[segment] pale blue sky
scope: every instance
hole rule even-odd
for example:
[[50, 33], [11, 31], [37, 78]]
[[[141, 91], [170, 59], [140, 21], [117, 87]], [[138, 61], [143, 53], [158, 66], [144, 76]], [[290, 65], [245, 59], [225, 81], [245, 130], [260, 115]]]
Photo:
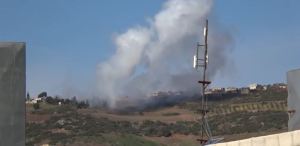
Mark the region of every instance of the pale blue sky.
[[[63, 90], [64, 84], [73, 84], [77, 88], [81, 90], [88, 90], [93, 84], [95, 77], [95, 68], [98, 63], [110, 57], [114, 51], [114, 46], [112, 40], [115, 35], [123, 32], [133, 26], [146, 24], [148, 18], [156, 14], [161, 7], [164, 0], [129, 0], [125, 1], [115, 0], [90, 0], [86, 1], [80, 0], [0, 0], [0, 41], [23, 41], [27, 43], [27, 90], [34, 95], [44, 90], [50, 92], [50, 94], [59, 94]], [[253, 82], [265, 84], [279, 82], [285, 82], [286, 72], [291, 69], [300, 68], [300, 0], [215, 0], [210, 20], [211, 19], [219, 21], [222, 27], [231, 31], [235, 41], [234, 48], [231, 54], [234, 68], [228, 74], [216, 76], [213, 86], [245, 86]]]

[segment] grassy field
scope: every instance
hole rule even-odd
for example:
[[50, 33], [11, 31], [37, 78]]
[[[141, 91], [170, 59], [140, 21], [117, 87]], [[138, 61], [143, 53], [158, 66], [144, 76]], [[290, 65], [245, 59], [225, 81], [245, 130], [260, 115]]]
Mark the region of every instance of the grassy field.
[[146, 120], [159, 121], [169, 123], [173, 123], [177, 121], [194, 121], [197, 116], [197, 114], [192, 111], [174, 106], [175, 107], [162, 108], [158, 110], [152, 111], [137, 112], [129, 114], [115, 114], [102, 110], [100, 110], [96, 108], [82, 109], [78, 110], [79, 113], [87, 115], [91, 115], [96, 118], [103, 117], [113, 120], [127, 121], [134, 122], [141, 122]]

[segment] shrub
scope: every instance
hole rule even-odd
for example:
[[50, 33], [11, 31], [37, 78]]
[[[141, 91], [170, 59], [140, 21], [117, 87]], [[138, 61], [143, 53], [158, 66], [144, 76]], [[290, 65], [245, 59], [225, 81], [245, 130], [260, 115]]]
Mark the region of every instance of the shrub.
[[166, 116], [176, 116], [181, 114], [176, 112], [172, 112], [170, 113], [164, 113], [161, 115]]
[[33, 108], [36, 110], [40, 109], [40, 107], [39, 103], [35, 103], [34, 105], [33, 103]]

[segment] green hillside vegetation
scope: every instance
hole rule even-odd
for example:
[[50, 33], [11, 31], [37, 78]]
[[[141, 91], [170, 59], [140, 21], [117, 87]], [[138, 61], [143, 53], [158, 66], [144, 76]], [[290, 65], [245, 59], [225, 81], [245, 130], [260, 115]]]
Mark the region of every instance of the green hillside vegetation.
[[[142, 114], [120, 115], [116, 115], [112, 113], [106, 113], [103, 109], [91, 108], [86, 109], [87, 112], [82, 112], [82, 109], [75, 104], [58, 105], [45, 102], [41, 102], [38, 109], [33, 108], [33, 105], [27, 105], [26, 142], [26, 146], [48, 143], [51, 145], [80, 145], [123, 146], [148, 146], [171, 145], [175, 143], [180, 143], [188, 146], [197, 144], [196, 138], [191, 138], [191, 136], [196, 137], [200, 135], [201, 124], [197, 120], [200, 116], [189, 114], [197, 111], [200, 107], [199, 100], [181, 103], [172, 107], [167, 107], [146, 112]], [[213, 101], [209, 102], [210, 107], [213, 107], [208, 118], [213, 135], [218, 136], [226, 136], [234, 135], [238, 138], [237, 134], [243, 134], [245, 138], [249, 132], [249, 136], [251, 135], [266, 132], [272, 133], [273, 132], [286, 130], [288, 117], [286, 113], [286, 92], [275, 92], [263, 91], [265, 92], [252, 93], [246, 96], [234, 97], [222, 100]], [[164, 121], [162, 117], [174, 119], [173, 121]], [[185, 117], [195, 116], [194, 120]], [[133, 119], [143, 119], [141, 120], [131, 120]]]

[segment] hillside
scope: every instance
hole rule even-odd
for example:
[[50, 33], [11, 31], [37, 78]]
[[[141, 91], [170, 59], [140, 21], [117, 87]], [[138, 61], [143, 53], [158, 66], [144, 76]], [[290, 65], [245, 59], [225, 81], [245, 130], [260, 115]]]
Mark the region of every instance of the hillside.
[[[52, 145], [80, 145], [123, 146], [146, 146], [167, 145], [192, 146], [198, 144], [197, 140], [201, 126], [198, 121], [199, 114], [197, 112], [199, 105], [199, 99], [192, 100], [194, 101], [189, 101], [145, 111], [138, 111], [124, 114], [116, 113], [106, 109], [100, 108], [79, 108], [73, 105], [58, 105], [42, 102], [39, 109], [34, 109], [32, 105], [27, 104], [26, 109], [26, 145], [39, 145], [48, 143]], [[287, 130], [287, 123], [288, 117], [286, 113], [286, 99], [287, 95], [286, 91], [260, 91], [244, 96], [233, 96], [214, 100], [209, 102], [211, 109], [208, 119], [214, 136], [225, 137], [224, 141], [228, 141], [255, 136], [281, 132]]]

